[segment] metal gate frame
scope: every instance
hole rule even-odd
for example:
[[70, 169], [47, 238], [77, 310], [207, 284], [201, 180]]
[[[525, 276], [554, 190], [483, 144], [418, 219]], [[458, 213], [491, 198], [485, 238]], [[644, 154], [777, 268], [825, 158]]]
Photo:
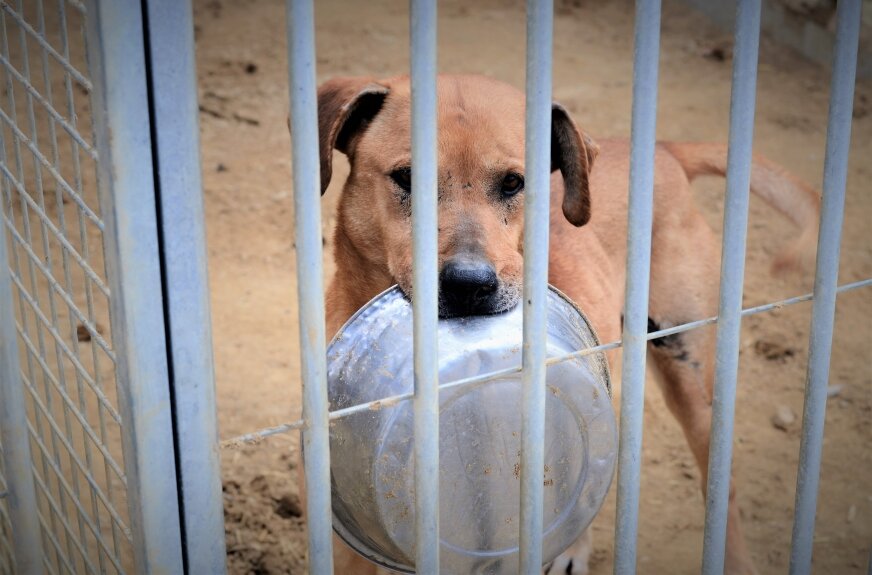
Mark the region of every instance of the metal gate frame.
[[[202, 199], [199, 165], [199, 141], [192, 10], [189, 2], [120, 0], [92, 1], [75, 8], [85, 11], [92, 104], [106, 268], [122, 430], [123, 453], [134, 570], [140, 573], [224, 573], [225, 554]], [[16, 574], [54, 572], [42, 550], [46, 526], [40, 527], [30, 449], [31, 435], [20, 376], [11, 270], [7, 266], [7, 228], [0, 222], [0, 435], [12, 537]], [[15, 9], [4, 2], [0, 8], [46, 50], [52, 49]], [[58, 547], [69, 571], [77, 562]], [[50, 98], [38, 100], [50, 114], [54, 112]], [[27, 76], [23, 81], [30, 94], [39, 95]], [[2, 184], [16, 185], [7, 172]], [[51, 282], [51, 270], [42, 271]]]
[[[100, 197], [119, 389], [130, 521], [136, 571], [143, 573], [224, 573], [224, 549], [200, 175], [191, 5], [171, 0], [93, 0], [86, 7], [95, 117]], [[625, 322], [621, 341], [579, 351], [564, 359], [624, 346], [615, 574], [635, 573], [645, 355], [647, 341], [717, 322], [717, 363], [702, 572], [712, 575], [723, 571], [740, 318], [798, 301], [814, 300], [790, 570], [793, 575], [810, 571], [836, 293], [872, 284], [872, 279], [838, 287], [837, 276], [861, 9], [860, 0], [839, 0], [814, 294], [743, 310], [741, 306], [761, 0], [738, 0], [719, 315], [648, 334], [647, 311], [660, 18], [660, 0], [637, 0], [629, 217], [637, 224], [629, 227]], [[308, 457], [310, 571], [332, 574], [328, 420], [369, 408], [367, 404], [329, 414], [326, 394], [313, 0], [288, 0], [288, 37], [304, 398], [303, 420], [241, 437], [242, 441], [302, 428]], [[438, 385], [433, 327], [436, 317], [436, 0], [411, 0], [412, 39], [414, 201], [415, 393], [387, 400], [414, 399], [416, 428], [430, 431], [416, 434], [416, 562], [420, 573], [438, 573], [438, 442]], [[522, 470], [521, 569], [536, 575], [541, 565], [542, 484], [531, 470], [541, 468], [544, 421], [544, 303], [547, 263], [553, 5], [547, 0], [529, 0], [527, 16], [527, 170], [524, 309], [524, 412]], [[16, 279], [8, 268], [5, 220], [0, 220], [0, 417], [4, 502], [11, 525], [17, 571], [42, 574], [47, 566], [41, 547], [48, 538], [37, 507], [31, 443], [40, 440], [27, 419], [13, 304]], [[21, 185], [7, 169], [2, 175], [3, 187]], [[15, 9], [0, 1], [0, 13], [15, 19]], [[447, 384], [460, 385], [497, 377], [500, 373]]]

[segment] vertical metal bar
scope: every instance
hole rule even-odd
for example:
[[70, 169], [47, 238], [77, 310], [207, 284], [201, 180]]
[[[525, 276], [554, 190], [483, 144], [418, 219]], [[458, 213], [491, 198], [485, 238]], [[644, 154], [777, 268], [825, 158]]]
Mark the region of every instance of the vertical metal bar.
[[412, 179], [413, 281], [413, 325], [415, 391], [414, 404], [416, 551], [416, 572], [431, 575], [439, 574], [439, 432], [438, 341], [436, 337], [438, 322], [437, 190], [438, 182], [437, 115], [437, 9], [435, 0], [412, 0], [410, 8], [411, 32]]
[[17, 572], [26, 575], [43, 573], [41, 535], [37, 512], [37, 507], [27, 422], [27, 414], [20, 372], [12, 288], [8, 263], [5, 226], [0, 219], [0, 436], [3, 446], [2, 454], [7, 490], [6, 504], [13, 528], [12, 537]]
[[147, 0], [147, 27], [159, 198], [161, 246], [164, 268], [167, 328], [169, 339], [173, 409], [177, 441], [186, 570], [191, 573], [222, 574], [226, 569], [223, 508], [215, 399], [214, 375], [201, 176], [200, 171], [197, 91], [194, 50], [192, 3], [173, 0]]
[[291, 120], [298, 291], [300, 318], [300, 345], [303, 392], [303, 417], [306, 422], [303, 438], [308, 505], [308, 541], [310, 573], [321, 575], [333, 573], [331, 493], [328, 408], [326, 377], [326, 335], [323, 287], [320, 186], [313, 4], [312, 0], [288, 0], [287, 9]]
[[144, 573], [183, 573], [178, 497], [162, 293], [146, 67], [142, 6], [135, 0], [108, 2], [90, 1], [87, 12], [88, 56], [94, 84], [92, 108], [99, 156], [98, 169], [101, 213], [105, 221], [104, 249], [111, 294], [110, 307], [120, 409], [123, 421], [122, 438], [136, 571]]
[[520, 522], [520, 572], [529, 575], [540, 574], [542, 565], [544, 437], [545, 423], [546, 330], [551, 158], [553, 4], [551, 0], [527, 0], [527, 11], [525, 179], [525, 204], [522, 380], [523, 384], [521, 499]]
[[637, 0], [636, 7], [630, 173], [629, 178], [627, 266], [624, 315], [621, 408], [614, 574], [635, 574], [643, 419], [652, 220], [653, 214], [654, 168], [661, 4], [659, 0]]
[[707, 575], [722, 575], [724, 568], [731, 472], [733, 430], [739, 356], [739, 347], [751, 170], [761, 6], [761, 0], [739, 0], [737, 11], [731, 101], [731, 110], [724, 221], [714, 386], [712, 408], [711, 440], [708, 469], [702, 572]]
[[861, 12], [861, 0], [841, 0], [837, 6], [837, 31], [831, 89], [816, 270], [809, 348], [809, 356], [795, 506], [790, 567], [791, 575], [804, 575], [811, 572], [815, 518], [827, 399], [826, 392], [829, 375], [843, 217], [851, 134], [851, 128]]

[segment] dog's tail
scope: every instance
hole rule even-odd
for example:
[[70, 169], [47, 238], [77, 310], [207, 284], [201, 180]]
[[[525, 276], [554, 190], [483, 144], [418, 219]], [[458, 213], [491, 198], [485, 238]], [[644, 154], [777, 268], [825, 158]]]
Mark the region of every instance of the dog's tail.
[[[817, 241], [820, 207], [820, 197], [815, 189], [789, 172], [781, 166], [759, 155], [753, 157], [750, 190], [793, 221], [802, 231], [798, 239], [780, 253], [773, 263], [773, 271], [780, 271], [805, 267], [813, 260]], [[727, 169], [727, 146], [723, 144], [707, 143], [661, 142], [663, 146], [676, 158], [691, 181], [700, 175], [714, 175], [725, 176]]]

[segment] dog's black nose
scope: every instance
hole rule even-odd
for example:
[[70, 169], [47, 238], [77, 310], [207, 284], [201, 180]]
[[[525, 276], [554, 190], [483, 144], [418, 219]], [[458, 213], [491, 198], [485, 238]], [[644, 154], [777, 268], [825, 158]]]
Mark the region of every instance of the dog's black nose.
[[443, 265], [440, 275], [440, 313], [445, 317], [492, 313], [492, 303], [493, 297], [497, 292], [499, 285], [497, 274], [493, 266], [485, 260], [465, 257], [451, 259]]

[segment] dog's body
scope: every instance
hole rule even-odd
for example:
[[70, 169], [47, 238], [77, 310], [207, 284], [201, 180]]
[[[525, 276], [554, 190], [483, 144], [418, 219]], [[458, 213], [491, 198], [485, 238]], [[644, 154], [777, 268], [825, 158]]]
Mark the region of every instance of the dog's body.
[[[445, 76], [439, 80], [439, 224], [440, 314], [446, 316], [497, 312], [515, 305], [520, 294], [522, 266], [521, 242], [523, 226], [524, 95], [504, 84], [476, 76]], [[327, 295], [327, 331], [331, 335], [368, 300], [396, 282], [411, 297], [410, 152], [409, 83], [406, 77], [377, 82], [356, 77], [329, 81], [318, 91], [323, 190], [330, 181], [332, 148], [348, 154], [352, 168], [340, 202], [334, 246], [337, 269]], [[549, 282], [572, 298], [587, 314], [604, 343], [620, 338], [625, 281], [629, 146], [626, 141], [604, 141], [598, 146], [576, 126], [563, 108], [555, 105], [553, 116]], [[720, 249], [718, 240], [695, 205], [689, 181], [698, 174], [725, 174], [727, 150], [722, 145], [661, 143], [656, 149], [649, 324], [654, 329], [716, 315]], [[680, 423], [701, 472], [705, 488], [710, 435], [714, 332], [710, 327], [653, 341], [649, 348], [661, 378], [667, 405]], [[814, 237], [818, 204], [816, 192], [764, 159], [755, 159], [751, 188], [803, 228], [800, 243], [779, 262], [789, 265]], [[740, 531], [738, 507], [731, 487], [726, 572], [734, 574], [755, 572]], [[551, 573], [586, 573], [591, 541], [587, 535], [554, 562]], [[336, 573], [366, 573], [375, 569], [337, 542]]]

